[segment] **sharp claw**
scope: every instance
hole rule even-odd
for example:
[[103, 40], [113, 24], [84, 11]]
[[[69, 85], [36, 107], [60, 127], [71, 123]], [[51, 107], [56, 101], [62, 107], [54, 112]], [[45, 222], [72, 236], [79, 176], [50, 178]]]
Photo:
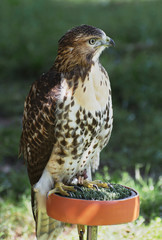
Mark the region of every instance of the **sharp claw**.
[[81, 187], [77, 186], [74, 186], [74, 189], [81, 191], [83, 194], [83, 189], [82, 191]]
[[99, 190], [98, 186], [95, 184], [93, 184], [93, 187], [96, 188], [97, 192]]
[[109, 187], [114, 190], [116, 189], [112, 186], [113, 185], [109, 183], [107, 184], [108, 186]]
[[67, 193], [71, 196], [69, 197], [72, 197], [72, 193], [70, 192]]

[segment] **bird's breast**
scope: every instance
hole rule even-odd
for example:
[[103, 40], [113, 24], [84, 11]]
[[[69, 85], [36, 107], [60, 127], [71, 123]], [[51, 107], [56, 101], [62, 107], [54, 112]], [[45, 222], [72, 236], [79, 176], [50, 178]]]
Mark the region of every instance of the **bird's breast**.
[[99, 64], [95, 64], [91, 69], [89, 73], [87, 73], [87, 75], [84, 81], [79, 80], [77, 89], [75, 91], [74, 95], [76, 103], [81, 106], [87, 110], [91, 112], [96, 111], [102, 111], [105, 107], [108, 101], [108, 97], [112, 97], [110, 95], [110, 91], [111, 91], [109, 78], [107, 73], [103, 67]]
[[[79, 82], [78, 86], [73, 95], [71, 90], [68, 91], [66, 83], [62, 84], [66, 87], [62, 89], [61, 98], [58, 100], [56, 109], [56, 123], [54, 135], [54, 146], [48, 165], [49, 170], [57, 182], [60, 179], [70, 179], [79, 173], [82, 173], [87, 167], [97, 153], [99, 151], [103, 148], [104, 142], [104, 137], [108, 139], [112, 123], [112, 107], [109, 80], [103, 72], [100, 76], [94, 75], [94, 71], [84, 82]], [[96, 77], [100, 77], [98, 84]]]

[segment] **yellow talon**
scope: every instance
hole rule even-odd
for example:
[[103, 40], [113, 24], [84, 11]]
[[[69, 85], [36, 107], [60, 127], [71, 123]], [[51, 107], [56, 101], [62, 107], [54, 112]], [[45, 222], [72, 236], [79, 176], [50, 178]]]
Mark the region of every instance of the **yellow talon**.
[[48, 192], [48, 196], [49, 196], [54, 193], [59, 193], [64, 196], [69, 196], [68, 192], [66, 191], [74, 191], [72, 192], [76, 191], [74, 187], [72, 186], [68, 186], [62, 183], [62, 182], [58, 182], [55, 184], [55, 188], [51, 190]]
[[100, 180], [96, 180], [92, 181], [84, 180], [82, 185], [85, 187], [92, 188], [96, 187], [95, 186], [99, 187], [108, 188], [108, 184], [106, 183], [101, 182]]

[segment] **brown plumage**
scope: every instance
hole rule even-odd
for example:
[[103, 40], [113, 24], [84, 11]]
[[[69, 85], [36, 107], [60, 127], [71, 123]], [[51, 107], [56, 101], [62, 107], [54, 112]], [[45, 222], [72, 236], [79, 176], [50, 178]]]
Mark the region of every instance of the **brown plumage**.
[[[110, 137], [112, 128], [112, 112], [111, 91], [109, 79], [107, 73], [98, 60], [101, 53], [104, 49], [114, 43], [102, 30], [88, 25], [81, 25], [70, 30], [59, 40], [58, 53], [54, 64], [51, 69], [38, 80], [34, 82], [24, 104], [23, 129], [20, 144], [20, 149], [27, 163], [28, 174], [32, 188], [32, 200], [34, 217], [36, 221], [37, 235], [37, 239], [55, 239], [57, 234], [56, 232], [61, 226], [60, 222], [49, 218], [46, 214], [45, 203], [46, 194], [50, 190], [58, 183], [62, 183], [67, 184], [76, 183], [79, 176], [87, 176], [91, 180], [91, 170], [97, 169], [99, 164], [99, 155], [101, 150], [107, 143]], [[46, 224], [42, 223], [46, 218]]]

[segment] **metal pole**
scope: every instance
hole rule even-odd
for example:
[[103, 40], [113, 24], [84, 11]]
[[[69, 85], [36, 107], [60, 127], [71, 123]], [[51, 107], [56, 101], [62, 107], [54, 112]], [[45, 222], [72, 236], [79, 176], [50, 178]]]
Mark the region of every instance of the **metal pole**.
[[97, 240], [97, 238], [98, 226], [87, 226], [87, 240]]

